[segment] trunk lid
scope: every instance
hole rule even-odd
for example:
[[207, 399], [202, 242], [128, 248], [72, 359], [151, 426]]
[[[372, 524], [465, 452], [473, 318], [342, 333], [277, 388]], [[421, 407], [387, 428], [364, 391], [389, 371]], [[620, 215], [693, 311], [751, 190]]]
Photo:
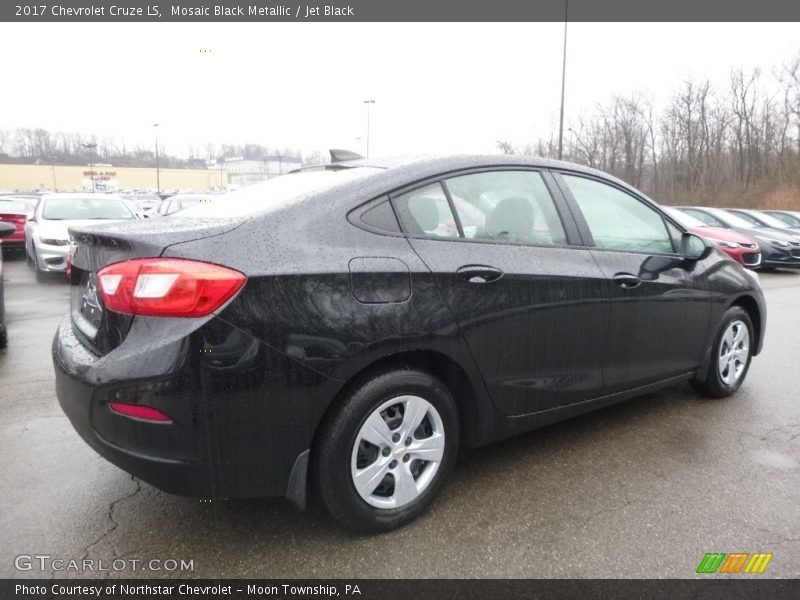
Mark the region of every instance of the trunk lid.
[[98, 355], [104, 355], [120, 345], [127, 335], [134, 317], [130, 315], [116, 313], [105, 308], [97, 288], [97, 272], [106, 265], [135, 258], [158, 257], [171, 245], [223, 234], [241, 225], [244, 221], [227, 219], [196, 219], [164, 218], [153, 221], [134, 221], [111, 224], [84, 226], [71, 226], [69, 230], [72, 241], [70, 252], [70, 277], [71, 317], [75, 334], [85, 346]]

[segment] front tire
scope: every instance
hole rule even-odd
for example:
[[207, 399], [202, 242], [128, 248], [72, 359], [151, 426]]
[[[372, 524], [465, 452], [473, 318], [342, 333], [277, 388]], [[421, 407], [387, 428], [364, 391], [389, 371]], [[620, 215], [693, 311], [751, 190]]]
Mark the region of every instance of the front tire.
[[690, 383], [695, 390], [706, 396], [716, 398], [725, 398], [736, 392], [742, 384], [747, 374], [752, 359], [751, 344], [755, 341], [751, 319], [746, 311], [740, 307], [734, 306], [727, 310], [722, 319], [717, 334], [714, 339], [708, 371], [704, 380], [693, 379]]
[[32, 261], [33, 261], [33, 267], [37, 283], [44, 283], [47, 279], [47, 273], [43, 271], [39, 268], [38, 257], [36, 250], [34, 245]]
[[326, 420], [312, 454], [316, 488], [323, 504], [334, 517], [346, 526], [364, 532], [384, 532], [401, 526], [416, 518], [433, 500], [455, 463], [459, 439], [457, 410], [451, 394], [441, 381], [425, 371], [408, 368], [381, 372], [358, 384]]

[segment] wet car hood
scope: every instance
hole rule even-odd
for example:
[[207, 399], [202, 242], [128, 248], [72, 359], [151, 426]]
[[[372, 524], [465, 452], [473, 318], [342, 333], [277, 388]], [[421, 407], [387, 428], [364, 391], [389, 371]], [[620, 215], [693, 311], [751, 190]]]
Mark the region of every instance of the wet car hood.
[[716, 240], [732, 242], [742, 244], [751, 244], [758, 242], [750, 236], [738, 232], [733, 230], [717, 227], [692, 227], [691, 230], [698, 235]]

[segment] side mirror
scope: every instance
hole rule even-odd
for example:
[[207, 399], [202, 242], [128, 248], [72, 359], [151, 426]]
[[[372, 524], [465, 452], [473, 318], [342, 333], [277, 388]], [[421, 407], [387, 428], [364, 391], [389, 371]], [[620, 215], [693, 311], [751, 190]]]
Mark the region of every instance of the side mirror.
[[4, 237], [9, 235], [15, 232], [16, 230], [15, 226], [4, 222], [0, 222], [0, 237]]
[[708, 254], [710, 247], [709, 243], [703, 238], [692, 233], [684, 233], [681, 242], [681, 247], [680, 252], [683, 258], [689, 260], [701, 260]]

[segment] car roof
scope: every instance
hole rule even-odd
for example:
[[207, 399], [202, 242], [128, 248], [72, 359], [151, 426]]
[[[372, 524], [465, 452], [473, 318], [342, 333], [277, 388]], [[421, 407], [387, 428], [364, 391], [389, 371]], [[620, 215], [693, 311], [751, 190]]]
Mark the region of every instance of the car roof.
[[469, 154], [455, 154], [453, 155], [413, 155], [377, 158], [365, 158], [301, 168], [297, 171], [307, 170], [322, 167], [336, 168], [357, 167], [369, 167], [383, 169], [390, 169], [407, 168], [416, 166], [430, 168], [441, 171], [455, 170], [472, 167], [505, 165], [516, 166], [527, 166], [577, 171], [609, 178], [608, 174], [599, 171], [585, 166], [563, 161], [527, 155], [491, 155]]
[[386, 180], [394, 179], [398, 181], [404, 179], [410, 181], [443, 175], [449, 172], [484, 167], [513, 167], [520, 166], [547, 169], [564, 170], [597, 177], [610, 181], [640, 196], [646, 197], [643, 193], [625, 182], [607, 173], [588, 167], [565, 161], [527, 155], [504, 155], [455, 154], [451, 155], [417, 155], [376, 158], [365, 158], [303, 167], [288, 174], [323, 169], [337, 170], [349, 168], [364, 167], [384, 171]]

